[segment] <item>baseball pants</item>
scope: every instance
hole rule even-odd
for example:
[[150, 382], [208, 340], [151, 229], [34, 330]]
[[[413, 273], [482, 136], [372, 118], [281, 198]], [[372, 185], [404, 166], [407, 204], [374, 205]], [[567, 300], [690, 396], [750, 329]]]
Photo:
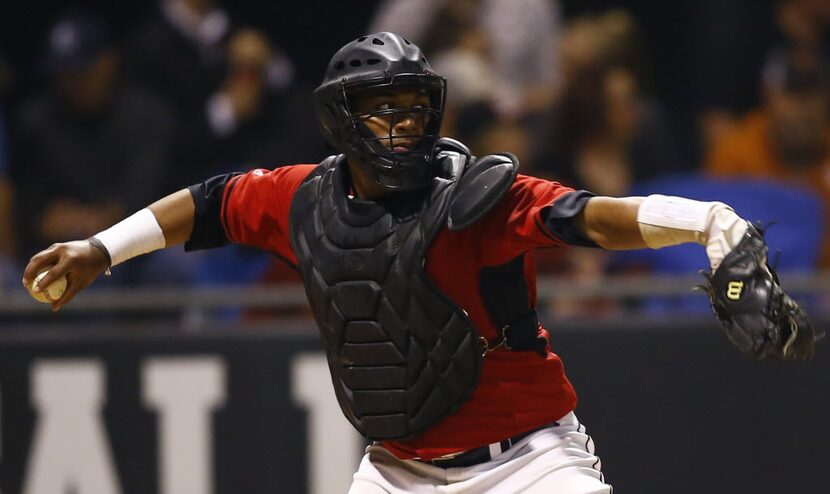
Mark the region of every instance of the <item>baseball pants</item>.
[[599, 458], [595, 456], [593, 441], [572, 412], [557, 421], [558, 425], [542, 429], [524, 438], [508, 449], [485, 462], [466, 467], [444, 468], [416, 460], [400, 460], [381, 446], [372, 445], [367, 448], [348, 494], [404, 494], [419, 493], [428, 494], [507, 494], [511, 493], [540, 494], [612, 494], [612, 487], [604, 482]]

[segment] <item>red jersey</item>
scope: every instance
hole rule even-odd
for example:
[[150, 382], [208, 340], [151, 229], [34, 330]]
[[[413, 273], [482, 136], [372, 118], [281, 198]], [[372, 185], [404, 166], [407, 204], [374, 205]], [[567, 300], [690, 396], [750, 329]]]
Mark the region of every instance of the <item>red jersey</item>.
[[[421, 435], [406, 441], [387, 441], [383, 445], [401, 458], [418, 457], [425, 460], [495, 442], [556, 420], [576, 407], [575, 391], [565, 375], [562, 361], [548, 346], [545, 358], [534, 352], [516, 352], [500, 348], [485, 355], [480, 380], [470, 399], [457, 410]], [[558, 199], [573, 190], [557, 183], [519, 174], [511, 188], [494, 208], [470, 227], [460, 231], [441, 230], [426, 252], [426, 273], [445, 294], [468, 313], [471, 321], [482, 336], [489, 341], [497, 340], [499, 333], [489, 316], [479, 292], [479, 273], [483, 267], [499, 266], [525, 253], [525, 275], [531, 307], [535, 306], [536, 295], [534, 249], [540, 247], [558, 247], [565, 244], [546, 227], [540, 214]], [[223, 188], [220, 215], [227, 239], [271, 252], [296, 265], [297, 259], [290, 245], [289, 212], [294, 193], [306, 177], [318, 165], [296, 165], [278, 168], [272, 171], [257, 170], [231, 178]], [[540, 326], [539, 331], [547, 338], [547, 331]]]

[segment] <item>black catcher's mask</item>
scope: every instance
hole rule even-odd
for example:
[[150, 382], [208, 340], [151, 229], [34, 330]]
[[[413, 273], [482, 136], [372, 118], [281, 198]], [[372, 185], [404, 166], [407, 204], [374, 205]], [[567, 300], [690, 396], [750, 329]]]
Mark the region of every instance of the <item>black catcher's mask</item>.
[[[315, 91], [315, 110], [322, 132], [329, 143], [361, 166], [368, 177], [384, 188], [391, 190], [412, 190], [428, 185], [434, 173], [433, 162], [445, 104], [446, 80], [435, 74], [419, 48], [408, 40], [394, 33], [384, 32], [358, 38], [341, 48], [331, 59], [322, 83]], [[412, 108], [391, 108], [361, 113], [354, 113], [352, 103], [355, 97], [366, 92], [395, 90], [401, 88], [409, 88], [422, 91], [429, 96], [429, 106]], [[394, 138], [418, 143], [396, 153], [392, 131], [395, 124], [405, 118], [422, 118], [423, 135], [399, 135]], [[390, 122], [387, 136], [377, 136], [363, 122], [374, 116], [385, 116]]]

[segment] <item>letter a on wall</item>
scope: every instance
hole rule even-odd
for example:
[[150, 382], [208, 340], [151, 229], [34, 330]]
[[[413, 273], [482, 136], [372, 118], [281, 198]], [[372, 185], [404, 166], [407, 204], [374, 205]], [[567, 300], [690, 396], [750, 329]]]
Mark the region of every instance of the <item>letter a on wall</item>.
[[31, 452], [22, 492], [26, 494], [64, 494], [71, 492], [78, 494], [121, 494], [111, 450], [102, 420], [101, 411], [104, 404], [105, 375], [102, 365], [97, 360], [41, 360], [35, 362], [31, 369], [31, 381], [33, 402], [38, 418], [36, 424]]

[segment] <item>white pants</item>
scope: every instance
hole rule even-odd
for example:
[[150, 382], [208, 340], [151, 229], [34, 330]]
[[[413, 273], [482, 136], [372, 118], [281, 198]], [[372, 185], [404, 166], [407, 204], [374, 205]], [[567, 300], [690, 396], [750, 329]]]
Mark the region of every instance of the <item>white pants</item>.
[[612, 487], [604, 482], [599, 459], [594, 453], [593, 441], [572, 412], [556, 422], [560, 425], [543, 429], [524, 438], [509, 449], [486, 462], [468, 467], [442, 468], [416, 460], [400, 460], [382, 447], [373, 445], [368, 447], [354, 478], [349, 494], [407, 494], [411, 493], [474, 494], [544, 493], [549, 494], [612, 494]]

